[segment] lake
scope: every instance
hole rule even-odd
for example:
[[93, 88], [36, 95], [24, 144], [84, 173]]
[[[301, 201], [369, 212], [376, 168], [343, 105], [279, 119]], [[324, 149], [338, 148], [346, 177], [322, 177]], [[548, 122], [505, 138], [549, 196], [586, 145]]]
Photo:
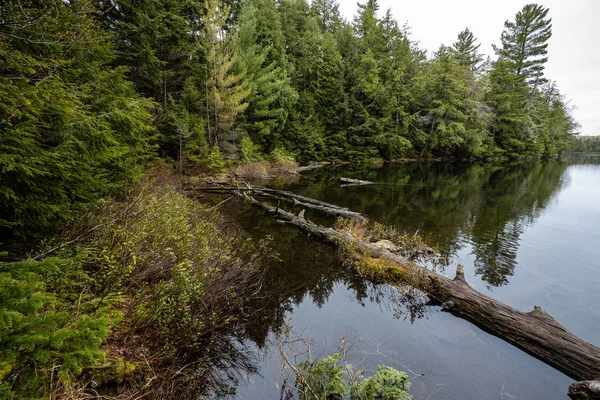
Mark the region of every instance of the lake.
[[[297, 184], [271, 182], [273, 186], [350, 208], [382, 223], [392, 225], [410, 233], [418, 232], [450, 259], [444, 273], [453, 278], [458, 263], [464, 264], [466, 280], [477, 290], [522, 311], [529, 311], [538, 304], [570, 331], [596, 346], [600, 343], [600, 157], [572, 157], [565, 160], [508, 164], [456, 164], [434, 163], [386, 164], [380, 168], [351, 165], [333, 166], [306, 172]], [[265, 272], [263, 296], [249, 311], [253, 317], [246, 331], [258, 358], [258, 373], [248, 375], [246, 382], [239, 385], [235, 399], [272, 399], [280, 396], [280, 357], [271, 331], [286, 321], [298, 336], [313, 339], [317, 348], [330, 355], [344, 336], [356, 342], [350, 353], [350, 362], [371, 373], [382, 363], [407, 372], [412, 378], [411, 393], [415, 399], [565, 399], [571, 379], [518, 349], [463, 320], [421, 302], [408, 301], [401, 291], [385, 285], [376, 286], [359, 278], [340, 261], [333, 246], [308, 237], [294, 227], [278, 224], [259, 210], [237, 204], [228, 206], [228, 212], [234, 212], [241, 226], [254, 237], [272, 236], [271, 245], [278, 258], [269, 262]], [[340, 176], [373, 181], [375, 185], [342, 187], [339, 183]], [[333, 219], [307, 211], [307, 217], [329, 226]]]

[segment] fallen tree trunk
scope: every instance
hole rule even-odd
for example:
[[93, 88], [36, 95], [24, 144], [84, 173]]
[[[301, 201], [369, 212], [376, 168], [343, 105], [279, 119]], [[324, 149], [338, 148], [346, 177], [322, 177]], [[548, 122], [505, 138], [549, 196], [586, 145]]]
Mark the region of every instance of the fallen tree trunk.
[[404, 282], [408, 279], [410, 284], [419, 289], [442, 305], [443, 309], [514, 345], [522, 350], [557, 369], [577, 381], [569, 389], [569, 395], [575, 399], [597, 399], [600, 394], [600, 348], [586, 342], [568, 331], [541, 308], [537, 306], [530, 312], [522, 312], [476, 291], [467, 284], [461, 265], [457, 271], [456, 277], [452, 279], [411, 263], [395, 253], [357, 238], [347, 232], [340, 232], [330, 228], [318, 225], [305, 218], [303, 211], [298, 215], [260, 201], [248, 195], [247, 191], [234, 192], [253, 204], [273, 213], [280, 219], [297, 227], [338, 245], [349, 244], [363, 251], [366, 257], [376, 257], [390, 262], [374, 270], [361, 273], [366, 277], [381, 283], [394, 284]]
[[362, 180], [347, 178], [342, 177], [341, 179], [340, 177], [340, 182], [353, 185], [367, 185], [374, 184], [374, 182], [363, 180]]
[[185, 191], [189, 192], [196, 191], [216, 193], [248, 193], [277, 200], [290, 201], [295, 205], [299, 205], [308, 208], [314, 209], [330, 215], [338, 216], [364, 222], [365, 217], [361, 214], [342, 207], [303, 196], [295, 194], [291, 192], [266, 188], [261, 186], [247, 185], [238, 187], [232, 186], [223, 186], [222, 184], [217, 186], [199, 187], [188, 186]]
[[310, 170], [321, 168], [325, 166], [325, 164], [318, 163], [314, 162], [312, 162], [308, 164], [310, 165], [304, 166], [299, 166], [296, 170], [297, 172], [301, 172], [305, 171]]

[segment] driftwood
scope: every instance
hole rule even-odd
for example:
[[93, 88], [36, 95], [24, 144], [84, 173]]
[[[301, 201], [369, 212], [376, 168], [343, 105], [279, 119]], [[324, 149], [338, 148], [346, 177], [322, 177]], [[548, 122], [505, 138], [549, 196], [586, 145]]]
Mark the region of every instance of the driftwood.
[[575, 399], [600, 399], [600, 348], [584, 341], [568, 331], [541, 308], [537, 306], [530, 312], [522, 312], [476, 291], [468, 285], [461, 266], [457, 269], [456, 277], [452, 279], [429, 270], [409, 263], [400, 256], [378, 245], [360, 240], [349, 233], [337, 231], [314, 223], [304, 217], [304, 210], [298, 215], [260, 201], [248, 195], [249, 189], [234, 192], [255, 205], [275, 214], [277, 218], [336, 244], [344, 243], [351, 244], [365, 252], [370, 256], [392, 261], [387, 269], [380, 274], [383, 283], [396, 283], [408, 276], [420, 276], [420, 279], [411, 279], [411, 284], [442, 305], [444, 310], [468, 321], [488, 332], [508, 342], [578, 381], [569, 387], [569, 396]]
[[280, 201], [287, 201], [292, 202], [295, 206], [297, 205], [317, 210], [330, 215], [338, 216], [359, 221], [364, 221], [365, 217], [361, 214], [339, 206], [296, 194], [288, 191], [277, 190], [255, 185], [246, 184], [243, 186], [235, 186], [219, 184], [214, 186], [200, 187], [186, 186], [186, 192], [200, 191], [198, 192], [221, 193], [233, 193], [240, 194], [245, 193]]
[[302, 166], [298, 167], [295, 171], [299, 172], [316, 169], [324, 167], [325, 164], [318, 163], [314, 162], [312, 162], [308, 164], [310, 165]]
[[374, 184], [374, 182], [363, 180], [362, 180], [347, 178], [342, 177], [341, 179], [340, 177], [340, 182], [348, 184], [350, 184], [351, 185], [346, 185], [344, 186], [357, 185], [367, 185]]

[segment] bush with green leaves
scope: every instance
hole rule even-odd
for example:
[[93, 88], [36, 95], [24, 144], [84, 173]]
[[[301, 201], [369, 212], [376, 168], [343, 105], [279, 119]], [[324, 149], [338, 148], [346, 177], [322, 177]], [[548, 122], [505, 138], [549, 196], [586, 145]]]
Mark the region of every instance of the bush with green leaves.
[[[26, 261], [15, 263], [0, 263], [0, 398], [17, 399], [48, 397], [50, 385], [68, 387], [85, 368], [93, 366], [105, 358], [100, 346], [109, 334], [109, 326], [115, 322], [115, 313], [111, 317], [110, 302], [101, 303], [85, 289], [85, 282], [80, 279], [72, 281], [72, 277], [86, 278], [76, 260], [64, 260], [56, 258], [49, 258], [43, 261]], [[71, 290], [78, 288], [79, 292]]]
[[319, 360], [307, 360], [299, 364], [296, 370], [296, 388], [299, 394], [300, 400], [326, 400], [339, 399], [362, 400], [411, 400], [412, 396], [407, 393], [411, 385], [409, 376], [405, 373], [388, 366], [380, 365], [376, 373], [368, 378], [363, 378], [360, 382], [356, 379], [350, 379], [350, 376], [361, 377], [363, 372], [354, 370], [352, 365], [340, 365], [340, 354], [335, 354]]
[[[189, 389], [186, 395], [192, 395], [200, 386], [199, 381], [211, 379], [214, 363], [226, 370], [229, 363], [237, 362], [236, 344], [231, 339], [243, 333], [241, 328], [244, 304], [255, 292], [260, 281], [256, 268], [259, 254], [256, 243], [239, 235], [231, 226], [227, 225], [218, 213], [184, 194], [177, 178], [163, 171], [153, 171], [148, 178], [135, 188], [121, 201], [110, 201], [100, 216], [86, 218], [88, 225], [98, 228], [92, 238], [82, 245], [87, 249], [89, 267], [95, 278], [98, 292], [103, 294], [122, 293], [126, 300], [125, 316], [116, 339], [133, 360], [152, 355], [152, 368], [165, 376], [178, 371], [175, 375], [184, 380], [179, 390]], [[142, 342], [143, 346], [130, 345], [131, 336]], [[157, 380], [156, 385], [173, 383], [166, 380]], [[175, 396], [170, 392], [164, 395]]]

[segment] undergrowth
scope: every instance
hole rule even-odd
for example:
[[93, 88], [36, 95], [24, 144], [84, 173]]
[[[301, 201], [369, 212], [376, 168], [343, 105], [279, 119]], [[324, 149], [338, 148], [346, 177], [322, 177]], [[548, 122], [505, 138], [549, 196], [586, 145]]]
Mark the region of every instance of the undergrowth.
[[56, 258], [0, 264], [0, 398], [7, 398], [124, 398], [132, 397], [157, 398], [197, 398], [200, 394], [225, 388], [233, 370], [252, 370], [252, 365], [240, 347], [243, 331], [245, 306], [258, 290], [261, 278], [257, 271], [261, 243], [251, 242], [222, 220], [217, 212], [185, 196], [176, 177], [163, 170], [156, 170], [120, 200], [103, 200], [62, 234], [61, 243], [49, 245]]

